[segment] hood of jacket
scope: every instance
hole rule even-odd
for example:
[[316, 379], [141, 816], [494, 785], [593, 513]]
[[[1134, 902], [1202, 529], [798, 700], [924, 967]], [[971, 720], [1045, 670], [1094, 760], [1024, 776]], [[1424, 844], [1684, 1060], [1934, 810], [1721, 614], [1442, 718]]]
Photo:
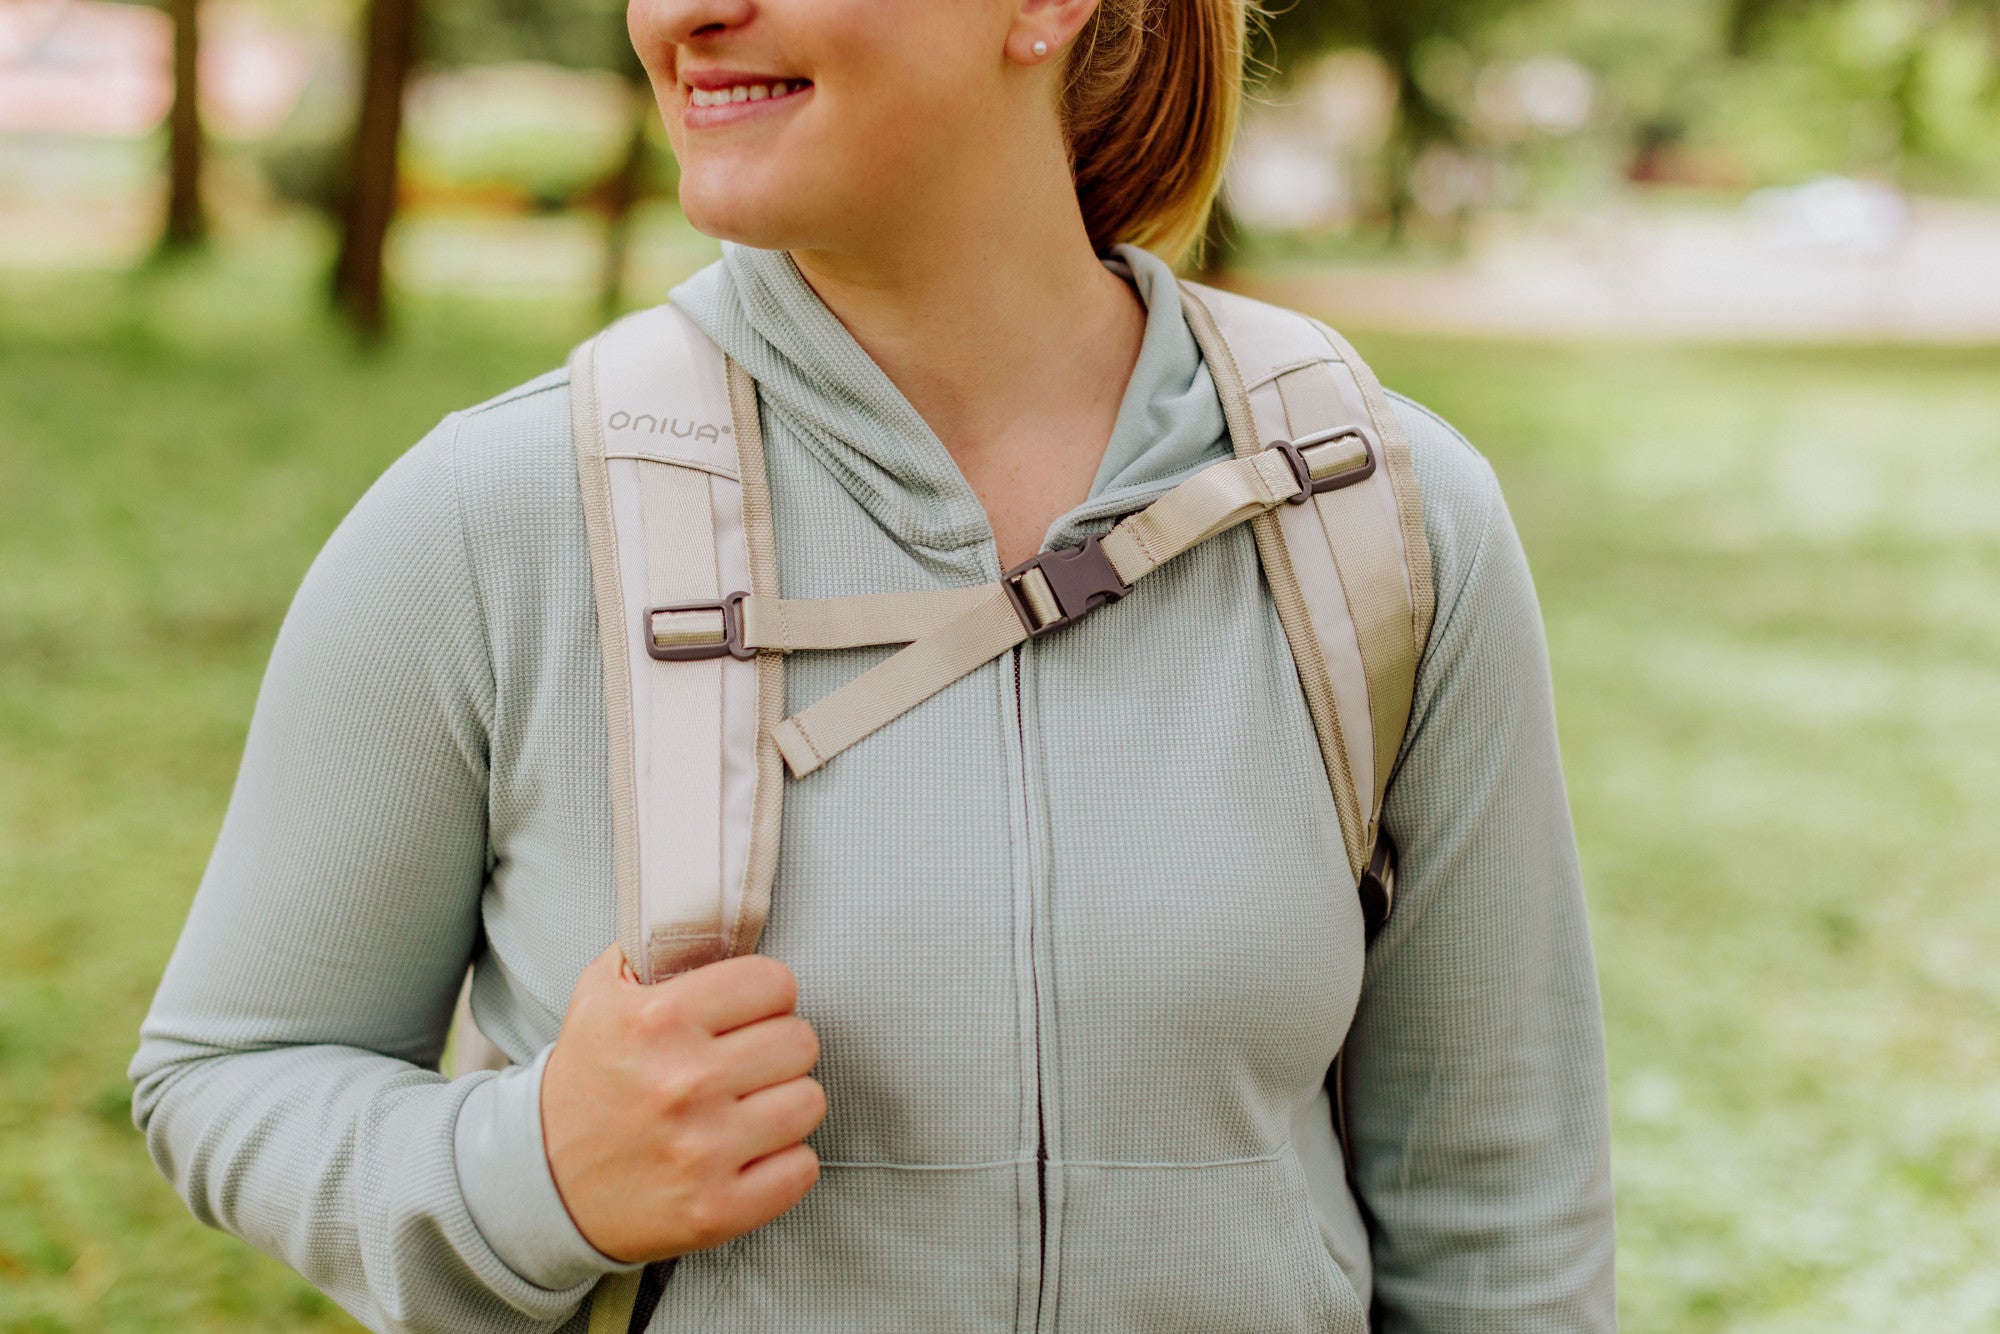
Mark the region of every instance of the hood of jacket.
[[[942, 441], [812, 288], [787, 253], [724, 243], [723, 258], [672, 291], [672, 301], [757, 380], [764, 411], [782, 416], [790, 433], [821, 461], [878, 523], [905, 543], [934, 550], [951, 550], [991, 540], [985, 512]], [[1141, 348], [1086, 502], [1058, 523], [1049, 540], [1071, 525], [1129, 511], [1206, 463], [1229, 454], [1226, 427], [1213, 382], [1182, 312], [1176, 278], [1164, 261], [1139, 247], [1120, 245], [1105, 265], [1131, 282], [1148, 309]]]

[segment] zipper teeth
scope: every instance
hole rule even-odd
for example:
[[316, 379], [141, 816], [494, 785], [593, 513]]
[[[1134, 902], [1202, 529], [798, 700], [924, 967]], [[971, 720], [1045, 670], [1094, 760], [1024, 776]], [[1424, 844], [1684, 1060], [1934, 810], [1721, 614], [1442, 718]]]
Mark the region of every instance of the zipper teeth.
[[[1040, 1328], [1042, 1294], [1046, 1291], [1048, 1213], [1045, 1091], [1042, 1070], [1042, 1049], [1036, 931], [1033, 898], [1033, 869], [1029, 873], [1029, 969], [1035, 1090], [1036, 1166], [1038, 1246], [1037, 1289], [1034, 1328]], [[1021, 769], [1024, 828], [1032, 845], [1032, 818], [1029, 799], [1025, 730], [1025, 707], [1022, 686], [1022, 645], [1012, 649], [1014, 696]]]

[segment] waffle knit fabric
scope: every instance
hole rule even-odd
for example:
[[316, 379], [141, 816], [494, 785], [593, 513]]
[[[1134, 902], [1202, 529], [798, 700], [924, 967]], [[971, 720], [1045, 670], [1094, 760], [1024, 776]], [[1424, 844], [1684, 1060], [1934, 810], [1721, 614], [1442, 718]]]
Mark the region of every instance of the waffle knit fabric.
[[[1113, 605], [980, 669], [789, 789], [766, 951], [790, 963], [823, 1046], [822, 1180], [797, 1208], [753, 1234], [678, 1262], [649, 1328], [656, 1331], [1339, 1331], [1396, 1331], [1552, 1334], [1613, 1328], [1613, 1229], [1601, 1022], [1537, 605], [1523, 554], [1489, 466], [1441, 420], [1398, 399], [1422, 489], [1439, 605], [1385, 819], [1403, 850], [1396, 915], [1369, 950], [1308, 711], [1246, 527], [1200, 544]], [[593, 1282], [616, 1269], [570, 1223], [542, 1153], [540, 1075], [578, 973], [615, 935], [603, 691], [564, 377], [559, 371], [449, 418], [385, 473], [333, 535], [307, 576], [276, 643], [222, 831], [134, 1059], [135, 1113], [156, 1162], [200, 1218], [280, 1258], [379, 1331], [582, 1330]], [[759, 381], [784, 595], [816, 597], [989, 582], [1000, 574], [985, 514], [946, 449], [782, 254], [731, 247], [673, 298]], [[1149, 309], [1141, 354], [1088, 501], [1053, 525], [1045, 546], [1078, 542], [1230, 450], [1214, 389], [1160, 260], [1125, 247], [1122, 261]], [[434, 1071], [467, 962], [478, 1023], [519, 1065], [448, 1082]], [[889, 650], [795, 654], [786, 671], [791, 710], [828, 693]], [[1345, 1044], [1359, 1191], [1345, 1181], [1323, 1080]]]

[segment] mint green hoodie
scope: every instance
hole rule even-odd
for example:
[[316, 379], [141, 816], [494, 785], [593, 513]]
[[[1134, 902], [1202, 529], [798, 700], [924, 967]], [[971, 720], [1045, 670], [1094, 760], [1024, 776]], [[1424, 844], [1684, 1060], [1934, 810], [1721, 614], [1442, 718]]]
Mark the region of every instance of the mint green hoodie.
[[[1600, 1017], [1537, 608], [1521, 550], [1488, 465], [1435, 416], [1399, 399], [1422, 491], [1439, 604], [1384, 822], [1404, 849], [1396, 915], [1366, 955], [1354, 886], [1306, 706], [1246, 527], [1211, 539], [1075, 627], [997, 659], [789, 788], [766, 951], [790, 963], [823, 1046], [822, 1180], [796, 1209], [760, 1230], [675, 1265], [649, 1328], [656, 1331], [1339, 1331], [1399, 1331], [1545, 1334], [1613, 1328], [1611, 1199]], [[376, 1330], [582, 1330], [592, 1283], [615, 1269], [567, 1219], [540, 1144], [538, 1081], [577, 974], [615, 935], [600, 660], [561, 372], [448, 418], [371, 488], [316, 560], [279, 635], [216, 851], [141, 1036], [134, 1111], [157, 1163], [200, 1217], [285, 1260]], [[983, 583], [1000, 574], [984, 511], [941, 443], [781, 254], [731, 246], [673, 299], [759, 381], [784, 596], [814, 597]], [[1149, 309], [1143, 347], [1088, 501], [1055, 523], [1044, 545], [1077, 542], [1229, 451], [1220, 409], [1164, 264], [1129, 246], [1119, 251]], [[520, 1065], [447, 1083], [433, 1070], [468, 960], [478, 1022]], [[786, 674], [791, 711], [850, 679], [887, 649], [795, 655]], [[1346, 1045], [1358, 1190], [1345, 1181], [1323, 1081]]]

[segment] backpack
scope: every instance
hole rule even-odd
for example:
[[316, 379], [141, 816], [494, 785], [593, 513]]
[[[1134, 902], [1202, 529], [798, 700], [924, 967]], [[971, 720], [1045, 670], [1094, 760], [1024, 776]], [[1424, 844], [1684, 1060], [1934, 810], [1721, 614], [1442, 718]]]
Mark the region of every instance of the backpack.
[[[632, 314], [576, 348], [569, 361], [573, 433], [604, 671], [619, 938], [631, 969], [645, 983], [756, 948], [770, 905], [786, 779], [813, 773], [869, 734], [1023, 641], [1053, 634], [1128, 592], [1135, 581], [1207, 537], [1249, 522], [1317, 734], [1370, 941], [1394, 908], [1395, 842], [1380, 822], [1383, 795], [1408, 723], [1416, 670], [1435, 612], [1430, 560], [1407, 442], [1376, 378], [1342, 337], [1315, 319], [1218, 289], [1183, 282], [1183, 308], [1217, 387], [1234, 450], [1099, 535], [1070, 548], [1044, 550], [986, 586], [807, 600], [781, 598], [756, 388], [750, 376], [671, 304]], [[906, 646], [796, 715], [783, 716], [786, 653], [892, 643]], [[593, 1301], [590, 1334], [617, 1334], [650, 1313], [635, 1309], [648, 1270], [606, 1279]], [[477, 1033], [462, 1001], [453, 1040], [454, 1072], [506, 1063]], [[1346, 1120], [1335, 1073], [1337, 1121]]]

